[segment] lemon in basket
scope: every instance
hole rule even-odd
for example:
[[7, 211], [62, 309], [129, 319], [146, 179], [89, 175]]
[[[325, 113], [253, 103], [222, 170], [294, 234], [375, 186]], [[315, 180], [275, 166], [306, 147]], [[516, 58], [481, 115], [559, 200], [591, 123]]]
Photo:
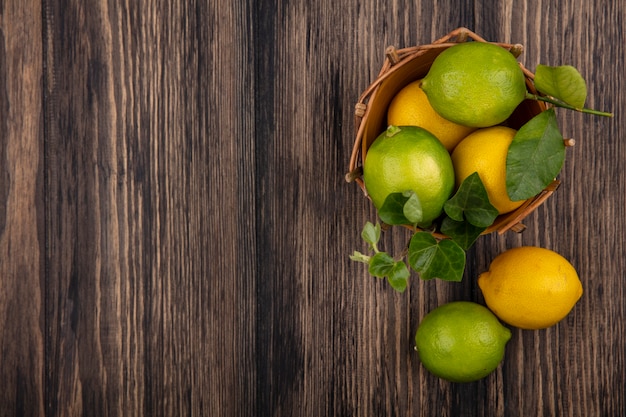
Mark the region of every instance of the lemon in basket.
[[443, 143], [447, 150], [451, 152], [460, 141], [475, 129], [452, 122], [440, 116], [431, 106], [425, 93], [420, 87], [421, 79], [408, 84], [404, 87], [395, 95], [390, 104], [387, 113], [387, 123], [390, 125], [402, 126], [409, 125], [422, 127], [430, 132], [435, 136]]
[[443, 117], [458, 124], [474, 127], [487, 127], [499, 124], [507, 119], [526, 96], [525, 77], [515, 57], [507, 50], [497, 45], [483, 42], [466, 42], [450, 47], [437, 56], [421, 84], [433, 108]]
[[513, 129], [502, 126], [495, 126], [476, 130], [465, 138], [457, 145], [452, 154], [452, 159], [456, 176], [456, 182], [459, 186], [463, 180], [475, 172], [477, 172], [486, 189], [491, 204], [502, 214], [512, 211], [522, 205], [525, 201], [512, 201], [508, 195], [506, 185], [506, 161], [509, 146], [517, 132]]
[[505, 347], [511, 336], [511, 331], [500, 323], [496, 316], [484, 306], [473, 302], [465, 301], [455, 301], [440, 306], [428, 313], [419, 324], [415, 337], [416, 347], [420, 360], [426, 369], [438, 377], [454, 382], [471, 382], [485, 377], [495, 370], [504, 357]]
[[481, 274], [478, 279], [478, 285], [482, 292], [488, 307], [503, 321], [513, 326], [524, 329], [539, 329], [549, 327], [562, 320], [572, 309], [583, 293], [582, 285], [575, 269], [568, 260], [559, 254], [546, 248], [525, 246], [507, 250], [499, 255], [492, 261], [488, 271]]
[[454, 190], [455, 175], [450, 155], [441, 142], [429, 132], [423, 128], [412, 126], [391, 126], [376, 139], [368, 149], [363, 165], [363, 180], [368, 194], [376, 208], [380, 210], [387, 197], [392, 193], [402, 193], [413, 190], [421, 206], [421, 220], [418, 224], [423, 227], [429, 226], [442, 212], [443, 206]]

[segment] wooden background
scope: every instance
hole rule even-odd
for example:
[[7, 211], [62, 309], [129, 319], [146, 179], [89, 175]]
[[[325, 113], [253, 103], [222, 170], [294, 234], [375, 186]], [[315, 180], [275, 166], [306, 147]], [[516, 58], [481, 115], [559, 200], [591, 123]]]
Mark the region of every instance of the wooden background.
[[[624, 55], [626, 7], [622, 0], [389, 1], [367, 0], [217, 0], [161, 1], [0, 0], [0, 416], [626, 416], [625, 236]], [[401, 47], [427, 43], [462, 25], [489, 39], [524, 44], [525, 66], [570, 64], [579, 68], [589, 85], [588, 106], [616, 113], [613, 120], [558, 111], [562, 132], [578, 142], [568, 153], [559, 191], [526, 221], [525, 233], [485, 236], [470, 252], [463, 283], [412, 280], [406, 294], [396, 294], [347, 257], [354, 249], [365, 250], [359, 236], [362, 225], [376, 215], [356, 185], [344, 182], [354, 135], [353, 114], [355, 101], [379, 71], [386, 45]], [[537, 245], [559, 251], [577, 267], [586, 292], [571, 314], [555, 327], [539, 331], [514, 330], [502, 367], [481, 382], [452, 385], [424, 371], [413, 349], [413, 335], [422, 316], [440, 303], [462, 299], [483, 302], [475, 278], [501, 250], [522, 245]], [[383, 238], [389, 251], [405, 243], [403, 232], [390, 232]]]

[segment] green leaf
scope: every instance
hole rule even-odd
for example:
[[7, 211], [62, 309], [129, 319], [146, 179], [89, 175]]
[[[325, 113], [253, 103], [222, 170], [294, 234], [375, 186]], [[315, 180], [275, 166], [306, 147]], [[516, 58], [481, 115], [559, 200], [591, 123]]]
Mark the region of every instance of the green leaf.
[[406, 289], [410, 272], [406, 265], [403, 261], [397, 261], [393, 266], [392, 270], [388, 275], [388, 281], [391, 286], [395, 290], [399, 292], [404, 292]]
[[472, 225], [485, 228], [493, 223], [498, 214], [498, 210], [490, 203], [487, 192], [477, 172], [476, 171], [464, 180], [455, 195], [445, 203], [444, 208], [445, 212], [450, 218], [459, 222], [466, 220]]
[[401, 193], [391, 193], [386, 198], [383, 204], [379, 210], [379, 215], [382, 221], [390, 225], [410, 224], [411, 223], [404, 214], [404, 205], [408, 199]]
[[457, 221], [449, 217], [445, 217], [442, 222], [440, 228], [442, 233], [448, 236], [461, 246], [465, 250], [469, 249], [474, 243], [484, 230], [486, 230], [486, 227], [480, 227], [473, 225], [466, 221]]
[[379, 252], [371, 257], [368, 270], [370, 274], [376, 277], [382, 278], [388, 275], [392, 272], [395, 262], [391, 256], [384, 252]]
[[362, 231], [361, 235], [364, 241], [371, 245], [373, 249], [375, 248], [380, 238], [381, 231], [381, 227], [379, 223], [375, 225], [368, 221], [365, 225]]
[[405, 203], [403, 207], [403, 213], [407, 220], [409, 220], [412, 224], [416, 224], [421, 222], [423, 218], [423, 214], [422, 207], [420, 200], [416, 193], [412, 191], [407, 191], [403, 193], [403, 196], [408, 197], [408, 199]]
[[403, 261], [395, 261], [391, 256], [384, 252], [380, 252], [371, 257], [369, 264], [369, 273], [374, 276], [380, 278], [386, 277], [393, 289], [399, 292], [404, 292], [406, 289], [410, 272]]
[[417, 271], [422, 279], [426, 280], [434, 278], [438, 278], [449, 281], [461, 281], [465, 265], [465, 252], [457, 243], [450, 239], [444, 239], [438, 242], [429, 232], [419, 232], [414, 234], [409, 243], [408, 260], [411, 267]]
[[586, 83], [584, 79], [575, 67], [567, 65], [553, 67], [540, 64], [537, 66], [534, 81], [534, 85], [538, 91], [546, 95], [551, 96], [575, 107], [579, 109], [583, 108], [586, 100], [587, 92]]
[[390, 225], [398, 225], [415, 224], [420, 222], [422, 218], [422, 214], [421, 205], [417, 196], [413, 191], [407, 191], [402, 193], [390, 193], [385, 200], [379, 211], [379, 215], [382, 221]]
[[524, 200], [535, 196], [554, 180], [562, 168], [565, 158], [565, 147], [562, 136], [558, 127], [554, 109], [550, 109], [540, 113], [522, 126], [515, 136], [508, 150], [506, 166], [506, 182], [508, 196], [514, 201]]
[[365, 263], [369, 264], [371, 257], [364, 254], [360, 252], [355, 250], [352, 255], [349, 256], [350, 259], [354, 261]]

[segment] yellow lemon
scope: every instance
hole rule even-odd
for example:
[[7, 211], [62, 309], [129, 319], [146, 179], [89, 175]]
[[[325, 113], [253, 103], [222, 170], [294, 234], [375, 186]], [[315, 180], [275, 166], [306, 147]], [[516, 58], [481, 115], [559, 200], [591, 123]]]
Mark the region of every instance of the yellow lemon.
[[461, 184], [463, 180], [475, 172], [477, 172], [487, 191], [491, 204], [502, 214], [512, 211], [522, 205], [524, 201], [513, 201], [509, 198], [506, 188], [506, 160], [509, 146], [517, 132], [513, 129], [501, 125], [477, 130], [466, 137], [457, 145], [452, 154], [452, 159], [454, 167], [457, 187]]
[[425, 93], [420, 87], [421, 79], [408, 84], [397, 93], [392, 100], [389, 106], [387, 114], [387, 123], [390, 125], [403, 126], [408, 125], [421, 127], [427, 130], [440, 140], [450, 153], [460, 141], [475, 129], [452, 122], [440, 116], [431, 106]]
[[508, 250], [497, 256], [492, 262], [488, 271], [479, 276], [478, 284], [484, 296], [487, 306], [502, 320], [510, 325], [524, 329], [539, 329], [551, 326], [563, 319], [571, 310], [582, 295], [583, 288], [575, 268], [566, 259], [556, 252], [544, 248], [525, 246]]
[[473, 302], [465, 301], [455, 301], [440, 306], [428, 313], [421, 322], [415, 335], [416, 349], [425, 368], [438, 377], [455, 382], [469, 382], [483, 378], [495, 370], [504, 357], [506, 343], [511, 339], [511, 331], [502, 325], [493, 313], [483, 306]]

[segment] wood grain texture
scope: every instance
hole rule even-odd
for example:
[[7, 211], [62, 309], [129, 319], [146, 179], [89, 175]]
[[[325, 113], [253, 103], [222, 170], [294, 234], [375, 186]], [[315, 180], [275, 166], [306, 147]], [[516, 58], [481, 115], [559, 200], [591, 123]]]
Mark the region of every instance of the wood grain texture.
[[50, 8], [54, 84], [50, 94], [49, 197], [48, 227], [50, 231], [49, 346], [51, 358], [47, 371], [50, 415], [82, 415], [96, 409], [107, 415], [149, 415], [246, 414], [237, 398], [254, 398], [249, 370], [253, 370], [253, 329], [255, 258], [254, 236], [253, 137], [252, 112], [244, 113], [251, 100], [252, 71], [245, 65], [247, 50], [232, 47], [249, 43], [239, 29], [246, 13], [233, 4], [229, 10], [206, 3], [172, 2], [141, 6], [135, 2], [112, 5], [99, 1], [89, 6], [79, 1]]
[[[0, 1], [0, 384], [0, 415], [61, 416], [621, 416], [626, 413], [625, 243], [626, 151], [622, 143], [624, 24], [626, 8], [620, 0], [596, 2], [523, 0], [456, 2], [447, 0], [292, 1], [35, 1]], [[571, 64], [580, 69], [589, 86], [588, 106], [615, 112], [612, 120], [558, 111], [563, 135], [576, 139], [560, 178], [564, 185], [527, 222], [524, 234], [486, 235], [470, 250], [464, 282], [456, 284], [412, 278], [408, 292], [398, 295], [347, 256], [364, 248], [358, 233], [376, 214], [356, 185], [344, 182], [354, 135], [353, 110], [359, 95], [378, 74], [387, 45], [399, 47], [428, 43], [462, 25], [489, 39], [523, 44], [525, 66]], [[422, 316], [444, 302], [463, 299], [484, 302], [474, 280], [502, 250], [523, 244], [551, 248], [570, 259], [579, 273], [586, 293], [569, 316], [555, 327], [539, 331], [514, 330], [503, 364], [486, 379], [470, 384], [449, 384], [424, 371], [413, 348], [413, 335]], [[406, 243], [406, 232], [393, 230], [382, 237], [385, 249], [398, 252]]]
[[44, 393], [43, 373], [45, 360], [43, 316], [44, 312], [44, 251], [42, 174], [43, 158], [43, 95], [41, 83], [43, 67], [41, 6], [39, 1], [0, 2], [0, 387], [0, 416], [14, 415], [33, 416], [43, 415]]

